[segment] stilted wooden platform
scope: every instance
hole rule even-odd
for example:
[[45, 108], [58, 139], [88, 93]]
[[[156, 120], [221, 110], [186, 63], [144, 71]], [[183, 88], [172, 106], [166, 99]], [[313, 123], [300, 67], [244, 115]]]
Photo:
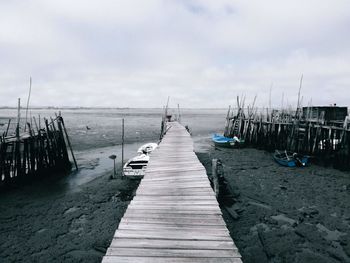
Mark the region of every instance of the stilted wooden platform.
[[159, 146], [152, 154], [144, 177], [141, 182], [134, 198], [129, 205], [116, 231], [113, 239], [103, 259], [102, 263], [123, 262], [153, 263], [164, 262], [199, 262], [203, 263], [214, 262], [226, 262], [235, 263], [242, 262], [239, 252], [231, 238], [227, 229], [214, 193], [211, 187], [205, 170], [194, 153], [192, 140], [186, 129], [177, 122], [173, 122]]

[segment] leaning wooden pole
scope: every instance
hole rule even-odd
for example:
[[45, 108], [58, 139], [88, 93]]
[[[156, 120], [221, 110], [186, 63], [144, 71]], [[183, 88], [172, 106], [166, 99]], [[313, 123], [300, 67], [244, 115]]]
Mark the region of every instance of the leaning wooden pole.
[[78, 166], [74, 155], [72, 147], [70, 141], [68, 134], [66, 130], [66, 129], [63, 118], [61, 117], [60, 116], [60, 120], [62, 124], [64, 132], [66, 136], [67, 142], [70, 149], [71, 153], [75, 166], [76, 170], [78, 170]]
[[7, 128], [5, 134], [4, 132], [4, 137], [6, 137], [8, 133], [11, 122], [11, 118], [10, 120], [9, 118]]
[[124, 163], [124, 117], [122, 120], [122, 155], [121, 153], [122, 157], [121, 155], [122, 167], [122, 176], [124, 177], [123, 167]]
[[297, 108], [295, 117], [298, 118], [299, 118], [299, 113], [300, 103], [301, 105], [300, 100], [300, 96], [302, 85], [303, 78], [303, 74], [302, 73], [300, 80], [298, 95]]
[[32, 78], [30, 77], [29, 93], [28, 96], [26, 108], [25, 124], [24, 132], [25, 130], [26, 132], [26, 126], [28, 114], [29, 105], [31, 93], [32, 82]]

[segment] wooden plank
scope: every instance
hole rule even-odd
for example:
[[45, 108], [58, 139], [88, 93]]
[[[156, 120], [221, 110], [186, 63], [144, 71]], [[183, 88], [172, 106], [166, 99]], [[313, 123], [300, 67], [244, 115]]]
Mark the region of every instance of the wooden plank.
[[152, 209], [144, 209], [129, 207], [125, 213], [125, 215], [133, 214], [138, 213], [143, 214], [141, 213], [158, 214], [179, 214], [183, 215], [187, 214], [192, 215], [220, 215], [222, 214], [220, 208], [218, 212], [218, 210], [206, 210], [196, 209], [198, 210], [192, 209], [174, 209], [170, 208]]
[[215, 198], [215, 194], [205, 191], [194, 191], [190, 193], [189, 191], [168, 191], [170, 192], [164, 191], [153, 191], [155, 192], [149, 191], [144, 191], [140, 190], [135, 193], [137, 194], [147, 195], [154, 196], [166, 195], [179, 196], [194, 196], [192, 197], [198, 196], [202, 196], [206, 197], [207, 196], [211, 196]]
[[220, 227], [225, 226], [225, 223], [221, 217], [213, 217], [209, 218], [201, 216], [202, 217], [181, 217], [183, 218], [175, 217], [164, 217], [154, 216], [150, 215], [149, 217], [130, 216], [122, 218], [121, 222], [133, 223], [142, 223], [163, 224], [175, 224], [181, 222], [182, 224], [191, 225], [200, 225], [208, 227]]
[[128, 217], [149, 218], [172, 218], [180, 220], [180, 221], [186, 218], [196, 219], [200, 219], [204, 217], [210, 219], [214, 219], [221, 218], [221, 214], [207, 214], [203, 217], [203, 214], [192, 213], [151, 213], [150, 214], [148, 210], [137, 211], [133, 210], [128, 211], [128, 209], [127, 209], [124, 215], [124, 217]]
[[199, 186], [206, 187], [210, 188], [210, 182], [203, 182], [203, 177], [202, 180], [198, 179], [186, 181], [175, 180], [173, 179], [158, 181], [149, 181], [141, 182], [143, 183], [139, 186], [146, 187], [158, 186], [159, 187], [164, 186], [168, 186], [170, 185], [174, 187], [188, 186], [192, 185], [193, 186]]
[[185, 166], [184, 168], [182, 167], [172, 166], [174, 167], [168, 166], [164, 166], [158, 167], [157, 165], [157, 168], [147, 168], [147, 171], [150, 172], [167, 172], [171, 171], [176, 172], [182, 172], [197, 171], [201, 171], [205, 172], [205, 170], [203, 167], [199, 166], [193, 167], [193, 166], [186, 168]]
[[162, 209], [168, 207], [174, 208], [175, 209], [179, 209], [182, 207], [186, 207], [186, 209], [189, 207], [194, 207], [195, 210], [200, 209], [207, 209], [212, 210], [215, 208], [216, 210], [220, 210], [219, 206], [215, 200], [207, 201], [193, 201], [192, 205], [188, 200], [182, 203], [178, 201], [174, 200], [161, 201], [157, 202], [157, 199], [155, 202], [149, 201], [143, 201], [145, 200], [138, 201], [141, 199], [137, 199], [136, 201], [132, 200], [129, 205], [131, 207], [139, 207], [141, 210], [143, 206], [144, 207], [148, 209]]
[[177, 195], [179, 196], [174, 195], [170, 196], [166, 195], [159, 196], [145, 195], [140, 195], [142, 194], [135, 196], [132, 201], [136, 201], [155, 202], [180, 202], [182, 201], [186, 203], [187, 202], [191, 202], [189, 201], [193, 200], [193, 202], [200, 202], [198, 201], [204, 202], [208, 201], [209, 202], [215, 202], [216, 200], [214, 196], [185, 196]]
[[151, 231], [164, 230], [180, 230], [178, 231], [184, 230], [191, 231], [191, 230], [208, 232], [209, 233], [214, 233], [218, 234], [221, 233], [221, 235], [229, 234], [229, 233], [226, 227], [222, 226], [220, 227], [212, 228], [200, 225], [196, 225], [174, 224], [153, 224], [129, 222], [124, 221], [119, 224], [118, 229], [131, 230], [147, 230]]
[[180, 226], [185, 227], [190, 227], [190, 226], [194, 228], [205, 227], [208, 229], [223, 229], [227, 230], [226, 226], [225, 225], [222, 220], [194, 219], [184, 219], [184, 221], [180, 221], [175, 219], [170, 219], [165, 218], [161, 219], [149, 218], [141, 219], [143, 218], [134, 218], [128, 217], [130, 218], [124, 218], [121, 220], [119, 225], [124, 224], [139, 224], [156, 225], [165, 226], [176, 227]]
[[167, 180], [165, 181], [146, 182], [145, 182], [138, 187], [140, 187], [144, 188], [149, 187], [170, 187], [174, 188], [181, 187], [187, 187], [191, 186], [194, 187], [198, 187], [211, 188], [210, 183], [208, 182], [203, 182], [196, 180], [197, 181], [192, 181], [186, 182], [176, 181], [172, 180], [172, 181]]
[[[156, 200], [156, 205], [180, 205], [184, 206], [189, 205], [205, 205], [203, 206], [209, 205], [218, 206], [218, 202], [215, 200], [206, 200], [202, 201], [194, 200], [179, 200], [181, 201], [174, 200], [176, 201], [169, 200], [165, 201], [159, 200], [161, 201]], [[155, 204], [155, 200], [147, 200], [139, 199], [135, 199], [131, 201], [130, 204], [139, 205], [144, 205]]]
[[142, 238], [159, 239], [182, 240], [201, 240], [224, 241], [228, 241], [233, 240], [226, 234], [216, 233], [206, 233], [202, 231], [185, 231], [173, 230], [175, 231], [167, 230], [157, 231], [139, 230], [135, 231], [131, 230], [126, 230], [118, 229], [115, 233], [114, 237], [119, 238]]
[[144, 181], [152, 180], [156, 181], [157, 180], [172, 180], [191, 179], [195, 180], [196, 179], [204, 180], [208, 180], [208, 178], [207, 176], [202, 174], [203, 173], [194, 174], [196, 173], [184, 173], [186, 172], [180, 173], [175, 171], [174, 173], [165, 173], [163, 174], [159, 172], [153, 174], [151, 173], [147, 173], [147, 170], [144, 179], [147, 179]]
[[[161, 189], [154, 189], [154, 192], [158, 194], [162, 194], [164, 191], [165, 195], [167, 192], [171, 193], [180, 193], [178, 194], [186, 193], [187, 195], [189, 194], [193, 194], [203, 192], [201, 193], [206, 193], [209, 195], [214, 192], [212, 190], [210, 187], [201, 188], [191, 187], [191, 186], [189, 187], [184, 189], [182, 188], [175, 188], [165, 189], [159, 188]], [[152, 189], [140, 187], [137, 190], [137, 194], [139, 191], [139, 193], [151, 191]]]
[[220, 263], [242, 263], [241, 259], [239, 258], [187, 258], [181, 257], [183, 258], [157, 257], [140, 257], [130, 256], [126, 257], [120, 256], [105, 256], [102, 261], [102, 263], [166, 263]]
[[219, 207], [214, 205], [209, 205], [203, 206], [205, 205], [196, 206], [192, 205], [192, 206], [172, 205], [160, 205], [156, 204], [144, 205], [131, 204], [128, 206], [128, 210], [129, 208], [132, 210], [136, 210], [136, 209], [141, 211], [144, 210], [149, 211], [152, 213], [158, 213], [158, 211], [162, 211], [162, 212], [167, 211], [169, 210], [174, 212], [171, 213], [175, 213], [175, 210], [179, 212], [183, 211], [200, 212], [215, 212], [221, 215], [221, 211]]
[[201, 174], [195, 175], [197, 174], [183, 174], [182, 172], [180, 176], [179, 173], [169, 174], [163, 174], [157, 173], [157, 174], [153, 176], [152, 174], [146, 172], [146, 174], [144, 177], [144, 179], [146, 182], [151, 181], [165, 181], [178, 180], [176, 181], [183, 180], [189, 180], [187, 181], [194, 180], [208, 180], [207, 176], [205, 176]]
[[139, 248], [156, 248], [160, 249], [164, 248], [187, 249], [214, 249], [218, 250], [237, 249], [232, 241], [219, 241], [215, 242], [203, 240], [174, 240], [152, 239], [139, 239], [117, 238], [113, 238], [112, 242], [110, 247], [119, 247], [119, 248], [123, 247], [128, 248], [126, 247]]
[[185, 189], [190, 191], [198, 189], [203, 190], [207, 190], [212, 191], [210, 186], [209, 182], [207, 183], [196, 183], [189, 185], [179, 183], [177, 184], [153, 184], [155, 185], [149, 184], [143, 184], [139, 186], [139, 189], [144, 191], [145, 190], [149, 189], [158, 190], [169, 190], [167, 189], [174, 190], [180, 190]]
[[[178, 160], [173, 160], [175, 161], [162, 161], [150, 163], [147, 167], [148, 168], [151, 170], [151, 168], [156, 167], [175, 167], [180, 168], [195, 167], [202, 168], [203, 166], [196, 160], [189, 162], [182, 162]], [[179, 167], [179, 164], [181, 164], [181, 167]]]
[[216, 200], [216, 199], [214, 195], [205, 195], [201, 196], [197, 195], [192, 195], [194, 196], [189, 195], [185, 196], [186, 195], [180, 195], [176, 196], [172, 195], [161, 195], [157, 197], [155, 196], [148, 195], [144, 195], [140, 194], [141, 195], [136, 195], [133, 200], [138, 200], [136, 199], [142, 198], [142, 200]]
[[[152, 167], [164, 166], [169, 167], [175, 167], [179, 168], [184, 167], [196, 167], [201, 168], [204, 166], [196, 160], [190, 161], [191, 162], [178, 161], [180, 160], [166, 161], [165, 160], [163, 161], [151, 162], [147, 167], [147, 168]], [[179, 167], [179, 164], [181, 164], [181, 167]], [[187, 157], [190, 158], [192, 157]]]
[[106, 255], [128, 256], [147, 257], [178, 257], [182, 258], [183, 257], [207, 257], [211, 258], [215, 257], [216, 258], [239, 257], [239, 255], [235, 249], [220, 250], [210, 249], [212, 250], [206, 249], [201, 249], [203, 250], [198, 249], [192, 250], [194, 249], [168, 249], [164, 248], [160, 249], [148, 248], [125, 248], [121, 247], [117, 248], [112, 247], [107, 250]]

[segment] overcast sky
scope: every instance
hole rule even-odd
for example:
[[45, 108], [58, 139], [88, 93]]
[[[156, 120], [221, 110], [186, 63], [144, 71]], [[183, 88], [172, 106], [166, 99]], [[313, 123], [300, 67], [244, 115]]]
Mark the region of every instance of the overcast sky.
[[160, 107], [166, 103], [167, 96], [171, 96], [171, 102], [184, 107], [225, 107], [235, 104], [236, 95], [246, 94], [248, 103], [257, 95], [258, 104], [267, 106], [269, 99], [269, 90], [272, 85], [272, 105], [280, 106], [284, 95], [284, 104], [296, 105], [300, 76], [304, 74], [302, 93], [304, 106], [312, 99], [313, 105], [335, 103], [348, 106], [350, 102], [350, 0], [296, 0], [290, 1], [250, 0], [206, 0], [202, 1], [180, 0], [127, 0], [123, 1], [111, 0], [88, 1], [84, 0], [26, 0], [0, 0], [0, 106], [16, 106], [18, 96], [25, 102], [28, 94], [29, 76], [33, 78], [31, 106], [76, 106], [141, 107]]

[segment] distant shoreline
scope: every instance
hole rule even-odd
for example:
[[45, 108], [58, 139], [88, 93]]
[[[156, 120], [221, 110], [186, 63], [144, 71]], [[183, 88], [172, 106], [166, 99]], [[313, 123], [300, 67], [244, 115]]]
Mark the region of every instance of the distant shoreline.
[[[33, 110], [48, 109], [61, 110], [59, 109], [66, 110], [91, 110], [102, 109], [100, 110], [117, 109], [156, 109], [163, 110], [163, 108], [159, 107], [149, 107], [151, 108], [143, 107], [81, 107], [75, 106], [71, 107], [65, 106], [60, 107], [52, 106], [39, 106], [37, 107], [31, 107], [28, 109]], [[180, 108], [183, 110], [193, 110], [191, 109], [200, 110], [225, 110], [228, 108], [197, 108], [193, 107], [195, 108]], [[7, 106], [2, 106], [1, 105], [0, 110], [7, 109], [17, 109], [17, 107]], [[26, 108], [21, 106], [21, 110], [25, 110]]]

